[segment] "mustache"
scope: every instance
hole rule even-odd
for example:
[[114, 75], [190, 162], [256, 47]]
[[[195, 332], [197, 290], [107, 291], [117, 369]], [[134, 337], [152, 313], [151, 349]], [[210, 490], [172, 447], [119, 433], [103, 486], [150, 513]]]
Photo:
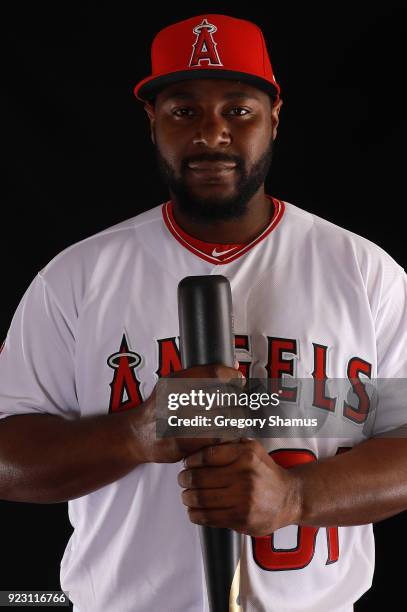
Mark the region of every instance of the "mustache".
[[181, 171], [186, 171], [188, 168], [188, 164], [195, 162], [230, 162], [236, 164], [236, 170], [241, 170], [244, 166], [243, 161], [239, 156], [235, 155], [228, 155], [224, 153], [219, 152], [217, 153], [203, 153], [185, 158], [181, 161]]

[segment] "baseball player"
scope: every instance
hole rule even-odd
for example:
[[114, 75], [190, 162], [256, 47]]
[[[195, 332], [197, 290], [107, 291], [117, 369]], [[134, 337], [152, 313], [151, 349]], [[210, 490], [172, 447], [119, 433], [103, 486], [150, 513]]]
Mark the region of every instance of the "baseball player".
[[[135, 86], [136, 97], [144, 103], [161, 173], [169, 188], [168, 201], [77, 243], [62, 251], [35, 276], [15, 312], [0, 357], [0, 490], [2, 499], [43, 503], [69, 501], [69, 518], [74, 529], [61, 562], [61, 587], [69, 593], [76, 612], [204, 612], [208, 607], [197, 524], [232, 528], [244, 534], [238, 604], [244, 612], [349, 612], [358, 598], [371, 586], [374, 564], [373, 523], [407, 508], [407, 441], [400, 436], [385, 436], [406, 426], [407, 414], [398, 406], [380, 405], [368, 440], [364, 434], [364, 404], [347, 404], [324, 395], [319, 410], [342, 416], [353, 425], [348, 437], [245, 440], [218, 445], [215, 440], [155, 439], [154, 407], [156, 382], [165, 376], [237, 378], [291, 378], [368, 380], [407, 377], [407, 284], [404, 270], [374, 243], [264, 192], [264, 182], [270, 166], [282, 102], [261, 30], [249, 21], [208, 13], [168, 26], [157, 34], [152, 47], [152, 74]], [[222, 274], [230, 280], [233, 298], [235, 342], [239, 368], [214, 365], [182, 370], [179, 350], [176, 287], [184, 276]]]

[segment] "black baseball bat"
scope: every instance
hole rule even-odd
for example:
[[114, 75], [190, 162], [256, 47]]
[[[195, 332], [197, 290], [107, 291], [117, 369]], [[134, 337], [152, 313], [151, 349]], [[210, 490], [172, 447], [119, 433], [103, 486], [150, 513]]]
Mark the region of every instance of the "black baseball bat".
[[[229, 281], [222, 275], [190, 276], [183, 278], [178, 286], [178, 302], [181, 360], [183, 368], [218, 363], [233, 367], [235, 360], [233, 329], [232, 298]], [[200, 530], [200, 536], [209, 602], [211, 612], [229, 612], [240, 609], [237, 602], [239, 583], [239, 566], [241, 539], [238, 533], [228, 529], [202, 526]]]

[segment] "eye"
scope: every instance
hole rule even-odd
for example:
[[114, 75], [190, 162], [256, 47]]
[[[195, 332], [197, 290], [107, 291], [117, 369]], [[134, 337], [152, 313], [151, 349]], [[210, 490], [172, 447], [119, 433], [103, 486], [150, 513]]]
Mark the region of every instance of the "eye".
[[242, 107], [235, 107], [230, 110], [230, 113], [236, 116], [245, 116], [250, 113], [250, 110], [246, 108]]
[[172, 110], [172, 114], [177, 117], [181, 118], [182, 117], [192, 117], [194, 112], [192, 108], [188, 107], [180, 107]]

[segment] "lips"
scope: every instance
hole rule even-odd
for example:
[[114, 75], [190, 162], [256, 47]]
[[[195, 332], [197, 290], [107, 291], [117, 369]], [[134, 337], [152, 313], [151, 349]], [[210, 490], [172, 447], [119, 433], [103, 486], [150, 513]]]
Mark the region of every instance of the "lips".
[[191, 179], [203, 183], [228, 183], [235, 175], [236, 164], [233, 162], [221, 162], [217, 161], [211, 162], [206, 161], [204, 162], [191, 162], [188, 166], [189, 175]]
[[236, 163], [232, 162], [221, 162], [217, 161], [211, 162], [206, 161], [204, 162], [192, 162], [188, 164], [188, 168], [189, 168], [195, 171], [202, 172], [217, 172], [234, 169], [236, 167]]

